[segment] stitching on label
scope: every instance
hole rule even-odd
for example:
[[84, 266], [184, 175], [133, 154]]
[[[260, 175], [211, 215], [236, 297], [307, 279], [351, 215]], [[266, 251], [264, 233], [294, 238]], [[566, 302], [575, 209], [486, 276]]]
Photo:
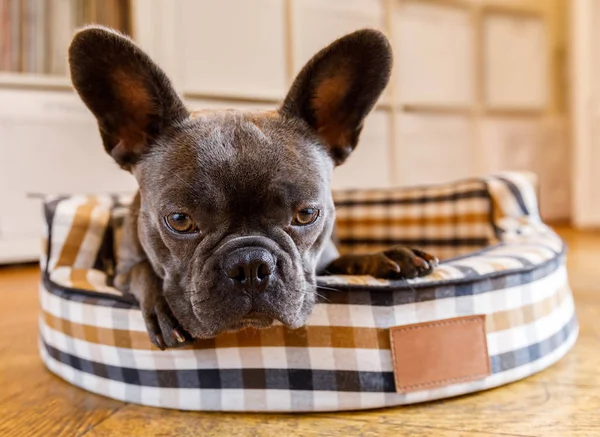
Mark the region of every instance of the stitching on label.
[[437, 385], [449, 383], [457, 383], [463, 381], [477, 379], [490, 375], [490, 361], [487, 352], [487, 338], [485, 328], [485, 315], [479, 316], [469, 316], [456, 320], [431, 322], [427, 322], [417, 325], [404, 327], [400, 326], [390, 328], [391, 336], [391, 347], [393, 362], [396, 363], [396, 353], [394, 335], [397, 332], [415, 331], [437, 327], [471, 323], [479, 323], [481, 329], [482, 335], [478, 344], [483, 352], [486, 363], [486, 372], [470, 375], [466, 375], [462, 377], [434, 380], [429, 382], [409, 385], [400, 385], [398, 378], [398, 372], [394, 371], [394, 376], [397, 392], [401, 389], [405, 390], [417, 388], [424, 388]]

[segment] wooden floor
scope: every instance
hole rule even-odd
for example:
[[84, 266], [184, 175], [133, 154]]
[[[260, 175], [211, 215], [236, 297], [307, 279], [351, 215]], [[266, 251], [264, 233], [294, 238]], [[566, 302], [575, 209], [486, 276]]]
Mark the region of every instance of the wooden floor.
[[600, 436], [600, 232], [579, 232], [560, 228], [560, 232], [570, 245], [569, 264], [571, 283], [575, 293], [581, 331], [576, 347], [557, 364], [542, 373], [513, 384], [478, 394], [421, 405], [355, 413], [301, 415], [227, 414], [182, 412], [149, 408], [115, 401], [91, 394], [74, 387], [52, 375], [43, 367], [37, 353], [37, 287], [38, 273], [35, 267], [0, 268], [0, 436], [124, 436], [135, 435], [224, 437], [235, 436], [452, 436]]

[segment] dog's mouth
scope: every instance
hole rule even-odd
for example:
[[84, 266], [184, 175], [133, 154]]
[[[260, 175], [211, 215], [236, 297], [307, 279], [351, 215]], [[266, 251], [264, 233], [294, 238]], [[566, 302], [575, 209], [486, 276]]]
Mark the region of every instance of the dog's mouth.
[[261, 329], [266, 328], [272, 325], [274, 321], [274, 318], [262, 313], [252, 312], [247, 314], [240, 319], [232, 323], [223, 330], [226, 331], [236, 331], [245, 328], [252, 328]]

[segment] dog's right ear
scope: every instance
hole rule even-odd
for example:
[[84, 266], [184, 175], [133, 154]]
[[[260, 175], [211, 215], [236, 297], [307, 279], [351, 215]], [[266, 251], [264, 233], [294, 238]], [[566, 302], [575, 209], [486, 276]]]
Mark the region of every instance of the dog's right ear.
[[115, 31], [99, 26], [89, 26], [76, 33], [69, 49], [69, 61], [71, 77], [74, 86], [83, 101], [97, 119], [105, 149], [121, 167], [129, 170], [148, 149], [152, 142], [168, 128], [187, 118], [189, 114], [164, 72], [131, 40]]
[[390, 43], [383, 33], [370, 29], [357, 30], [337, 40], [316, 54], [303, 68], [294, 81], [280, 109], [282, 115], [303, 120], [321, 139], [324, 146], [336, 165], [343, 163], [356, 146], [365, 118], [374, 106], [389, 81], [392, 65], [392, 53]]

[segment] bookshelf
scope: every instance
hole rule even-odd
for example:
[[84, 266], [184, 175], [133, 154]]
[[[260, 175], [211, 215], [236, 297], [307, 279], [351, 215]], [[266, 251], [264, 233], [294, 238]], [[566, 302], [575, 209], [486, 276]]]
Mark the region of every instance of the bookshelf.
[[74, 30], [88, 23], [97, 23], [118, 29], [125, 33], [132, 33], [132, 3], [128, 0], [0, 0], [0, 204], [0, 263], [34, 260], [39, 255], [42, 226], [40, 201], [27, 196], [31, 193], [90, 193], [106, 191], [133, 191], [136, 184], [129, 175], [120, 171], [103, 152], [94, 120], [72, 90], [67, 70], [67, 49]]
[[[312, 0], [227, 0], [209, 1], [187, 0], [111, 0], [113, 6], [126, 5], [124, 29], [160, 64], [190, 107], [272, 108], [283, 98], [286, 89], [311, 53], [341, 35], [362, 27], [378, 28], [388, 35], [395, 53], [395, 65], [391, 83], [365, 125], [360, 145], [347, 163], [335, 172], [334, 188], [387, 187], [439, 182], [507, 169], [532, 170], [540, 174], [543, 215], [549, 219], [567, 216], [570, 177], [560, 164], [569, 158], [568, 127], [561, 71], [565, 63], [556, 56], [567, 47], [563, 18], [565, 0]], [[94, 120], [72, 91], [66, 74], [0, 72], [0, 261], [28, 258], [38, 253], [40, 221], [39, 204], [25, 197], [26, 192], [97, 192], [134, 190], [135, 182], [104, 156]], [[497, 81], [486, 65], [510, 66], [511, 58], [503, 57], [503, 32], [513, 29], [510, 39], [514, 46], [521, 34], [528, 43], [533, 35], [544, 54], [528, 72], [527, 80], [539, 82], [534, 89], [525, 82], [516, 84], [526, 91], [536, 89], [535, 97], [520, 92], [516, 101], [488, 101]], [[87, 2], [90, 12], [109, 3], [104, 0], [19, 0], [25, 2], [43, 1], [71, 5]], [[29, 241], [30, 249], [17, 249], [16, 241]], [[68, 45], [70, 33], [60, 33]], [[548, 30], [540, 40], [540, 28]], [[1, 6], [14, 0], [0, 0]]]
[[[66, 52], [72, 34], [75, 29], [89, 23], [96, 23], [117, 29], [127, 34], [131, 34], [131, 4], [129, 0], [0, 0], [0, 72], [40, 75], [66, 76], [67, 72]], [[4, 82], [11, 83], [12, 76], [4, 77]]]
[[27, 73], [4, 72], [0, 72], [0, 87], [6, 88], [29, 89], [34, 88], [36, 89], [71, 90], [71, 83], [68, 77], [64, 75], [56, 75]]

